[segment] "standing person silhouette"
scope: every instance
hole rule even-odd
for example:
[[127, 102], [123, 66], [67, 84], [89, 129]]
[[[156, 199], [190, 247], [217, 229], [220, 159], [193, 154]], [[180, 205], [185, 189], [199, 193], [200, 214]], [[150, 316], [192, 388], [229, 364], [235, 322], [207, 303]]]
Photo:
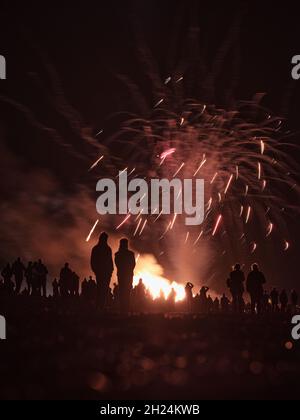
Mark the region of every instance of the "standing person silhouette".
[[15, 279], [15, 293], [18, 295], [20, 292], [23, 280], [25, 269], [25, 268], [20, 258], [20, 257], [13, 263], [12, 267], [12, 271], [14, 275]]
[[230, 276], [227, 282], [227, 284], [229, 288], [232, 295], [233, 301], [233, 308], [234, 312], [243, 312], [243, 299], [244, 287], [245, 277], [244, 273], [241, 269], [241, 268], [240, 264], [236, 264], [233, 271], [230, 274]]
[[257, 314], [261, 313], [264, 290], [263, 286], [266, 282], [264, 274], [259, 270], [259, 266], [256, 264], [252, 264], [252, 270], [249, 274], [247, 280], [247, 290], [250, 295], [251, 301], [251, 311], [253, 315], [257, 310]]
[[186, 297], [187, 309], [188, 312], [192, 312], [193, 294], [192, 289], [193, 291], [194, 285], [192, 283], [188, 282], [185, 287], [185, 293]]
[[120, 244], [119, 251], [115, 255], [115, 263], [117, 268], [117, 272], [119, 287], [119, 294], [120, 308], [122, 312], [128, 312], [130, 307], [130, 295], [132, 288], [134, 269], [136, 264], [135, 257], [134, 253], [128, 249], [128, 239], [121, 239]]
[[106, 309], [105, 308], [107, 301], [109, 290], [110, 283], [112, 275], [114, 269], [112, 255], [112, 251], [108, 244], [108, 234], [104, 232], [100, 235], [98, 244], [92, 249], [91, 258], [91, 267], [96, 276], [97, 288], [97, 304], [100, 310]]

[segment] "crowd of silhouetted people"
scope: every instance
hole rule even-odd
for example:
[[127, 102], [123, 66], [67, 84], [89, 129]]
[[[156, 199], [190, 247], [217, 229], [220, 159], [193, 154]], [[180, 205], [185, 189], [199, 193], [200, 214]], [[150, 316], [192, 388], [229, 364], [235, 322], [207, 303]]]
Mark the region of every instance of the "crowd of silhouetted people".
[[[298, 305], [298, 294], [294, 289], [289, 293], [285, 290], [280, 291], [274, 288], [268, 292], [266, 288], [267, 282], [265, 276], [257, 264], [253, 264], [247, 278], [242, 270], [240, 264], [236, 264], [233, 270], [229, 275], [226, 285], [230, 294], [230, 299], [225, 293], [220, 297], [212, 298], [209, 292], [209, 287], [202, 286], [197, 294], [194, 285], [188, 281], [185, 287], [185, 300], [177, 302], [174, 288], [166, 298], [162, 291], [160, 297], [154, 300], [141, 278], [133, 288], [133, 279], [136, 262], [134, 253], [130, 251], [127, 239], [122, 239], [118, 251], [113, 258], [112, 250], [108, 244], [108, 237], [107, 233], [101, 233], [98, 244], [92, 249], [90, 265], [95, 277], [91, 276], [85, 279], [80, 284], [80, 278], [77, 273], [72, 270], [69, 263], [65, 263], [60, 272], [59, 278], [55, 278], [52, 283], [51, 299], [79, 298], [96, 306], [101, 310], [119, 310], [125, 313], [131, 311], [139, 312], [150, 311], [154, 308], [165, 312], [182, 311], [200, 313], [246, 313], [259, 314], [263, 313], [297, 311]], [[19, 258], [11, 264], [7, 264], [1, 271], [2, 278], [0, 282], [0, 296], [7, 296], [18, 295], [47, 298], [47, 283], [48, 269], [42, 260], [30, 262], [26, 265]], [[117, 282], [111, 287], [112, 274], [117, 269]], [[249, 299], [245, 300], [248, 294]]]

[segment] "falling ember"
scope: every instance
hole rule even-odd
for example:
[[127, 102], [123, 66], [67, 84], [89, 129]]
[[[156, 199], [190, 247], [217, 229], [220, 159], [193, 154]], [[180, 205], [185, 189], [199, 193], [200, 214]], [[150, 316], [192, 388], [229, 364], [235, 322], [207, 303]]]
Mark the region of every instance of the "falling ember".
[[118, 230], [130, 219], [131, 215], [132, 214], [128, 214], [121, 224], [118, 226], [117, 226], [116, 230]]
[[269, 226], [268, 227], [266, 238], [267, 238], [272, 234], [274, 226], [273, 223], [270, 222]]
[[264, 191], [265, 190], [267, 185], [267, 181], [265, 179], [263, 182], [262, 191]]
[[246, 185], [245, 190], [245, 196], [247, 196], [249, 191], [249, 187], [250, 186]]
[[239, 177], [239, 167], [237, 164], [236, 169], [236, 178], [238, 181]]
[[195, 241], [193, 245], [195, 246], [199, 241], [203, 235], [203, 231], [201, 231], [199, 235]]
[[89, 169], [89, 171], [91, 171], [103, 160], [104, 156], [101, 156]]
[[174, 148], [170, 148], [172, 149], [169, 149], [164, 152], [160, 155], [160, 159], [163, 160], [164, 160], [168, 157], [172, 155], [176, 152], [176, 149]]
[[249, 222], [252, 210], [251, 206], [249, 206], [248, 209], [246, 219], [246, 224]]
[[178, 215], [176, 214], [175, 214], [172, 221], [170, 225], [170, 230], [172, 230], [176, 221]]
[[216, 172], [210, 183], [211, 184], [213, 184], [216, 179], [218, 175], [218, 172]]
[[260, 162], [258, 162], [258, 179], [260, 180], [261, 179], [262, 171], [262, 167]]
[[285, 241], [285, 245], [284, 250], [285, 252], [289, 250], [290, 246], [290, 243], [287, 241]]
[[175, 178], [183, 168], [185, 165], [185, 163], [182, 163], [178, 170], [177, 170], [173, 176], [173, 178]]
[[140, 232], [139, 236], [141, 236], [147, 224], [148, 220], [146, 219], [144, 222], [144, 223]]
[[164, 101], [164, 99], [159, 100], [155, 105], [154, 108], [156, 108], [160, 106]]
[[190, 232], [187, 232], [185, 242], [186, 245], [188, 243], [189, 235], [190, 237]]
[[88, 236], [86, 239], [86, 242], [89, 242], [91, 238], [91, 237], [93, 234], [99, 222], [99, 218], [95, 223]]
[[244, 206], [241, 205], [240, 213], [239, 217], [242, 217], [244, 210]]
[[261, 140], [261, 154], [264, 155], [265, 149], [265, 144], [263, 140]]
[[155, 218], [154, 223], [162, 216], [163, 210], [161, 210], [158, 216]]
[[142, 220], [141, 217], [138, 223], [133, 236], [135, 237], [136, 236], [141, 224]]
[[208, 202], [207, 206], [207, 210], [208, 212], [211, 208], [213, 200], [212, 197], [211, 197]]
[[251, 254], [255, 253], [255, 252], [257, 249], [257, 244], [256, 243], [252, 243]]
[[233, 179], [233, 175], [231, 175], [228, 182], [224, 192], [225, 196], [226, 195], [229, 189]]
[[193, 176], [196, 177], [194, 176], [198, 176], [197, 175], [207, 161], [206, 157], [205, 159], [204, 157], [203, 160], [200, 165], [196, 172], [195, 172]]
[[216, 223], [213, 231], [212, 236], [216, 236], [214, 235], [216, 234], [220, 224], [222, 220], [222, 215], [219, 215], [219, 216]]

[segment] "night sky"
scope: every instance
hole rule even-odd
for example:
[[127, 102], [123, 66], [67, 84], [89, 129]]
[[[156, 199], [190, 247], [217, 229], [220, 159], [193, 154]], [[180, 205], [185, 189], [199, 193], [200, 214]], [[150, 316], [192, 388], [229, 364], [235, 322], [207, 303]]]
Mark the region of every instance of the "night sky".
[[[45, 260], [49, 259], [54, 272], [57, 268], [56, 261], [59, 254], [58, 265], [65, 262], [61, 255], [73, 260], [76, 268], [87, 266], [89, 249], [85, 248], [84, 239], [95, 219], [95, 184], [97, 177], [110, 170], [109, 165], [95, 176], [90, 176], [86, 171], [100, 153], [94, 143], [95, 135], [104, 128], [104, 135], [96, 138], [101, 152], [103, 138], [110, 136], [118, 129], [122, 119], [118, 112], [141, 113], [127, 88], [124, 77], [133, 80], [139, 87], [147, 103], [154, 104], [159, 100], [152, 91], [145, 66], [139, 58], [139, 48], [146, 46], [152, 54], [151, 60], [164, 81], [176, 68], [182, 68], [188, 75], [185, 88], [188, 96], [204, 101], [208, 100], [222, 107], [230, 107], [234, 100], [249, 100], [258, 92], [267, 93], [263, 104], [276, 115], [286, 119], [285, 129], [291, 131], [290, 141], [299, 145], [300, 82], [291, 79], [291, 58], [300, 52], [300, 28], [298, 14], [294, 6], [285, 5], [284, 9], [274, 2], [266, 2], [262, 5], [220, 2], [155, 0], [112, 0], [108, 2], [71, 2], [67, 5], [39, 2], [13, 6], [11, 2], [1, 4], [0, 53], [7, 59], [7, 80], [0, 81], [1, 221], [0, 234], [2, 238], [1, 264], [19, 254], [25, 259], [37, 258], [39, 250]], [[300, 249], [298, 241], [300, 223], [293, 220], [289, 224], [292, 247], [288, 254], [273, 254], [274, 261], [258, 261], [264, 265], [270, 284], [284, 285], [289, 288], [298, 286], [297, 259]], [[213, 92], [208, 92], [203, 83], [221, 49], [225, 51], [218, 64], [218, 76]], [[64, 97], [72, 107], [72, 112], [67, 113], [58, 107]], [[136, 244], [145, 252], [153, 252], [152, 244]], [[127, 151], [112, 150], [120, 162]], [[299, 153], [294, 151], [294, 158], [299, 160]]]

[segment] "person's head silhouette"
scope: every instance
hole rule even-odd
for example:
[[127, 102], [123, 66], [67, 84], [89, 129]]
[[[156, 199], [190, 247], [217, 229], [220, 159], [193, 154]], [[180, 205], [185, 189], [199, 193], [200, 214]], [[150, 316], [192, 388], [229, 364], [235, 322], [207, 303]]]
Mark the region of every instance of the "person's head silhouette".
[[121, 239], [120, 244], [120, 250], [128, 250], [128, 248], [129, 244], [127, 239], [125, 238], [123, 239]]
[[259, 267], [258, 264], [257, 265], [256, 263], [252, 265], [252, 270], [255, 271], [259, 271]]
[[235, 272], [236, 271], [240, 271], [241, 269], [241, 265], [240, 264], [236, 264], [234, 267]]
[[108, 234], [106, 232], [102, 232], [99, 237], [99, 243], [102, 244], [107, 244], [108, 238]]

